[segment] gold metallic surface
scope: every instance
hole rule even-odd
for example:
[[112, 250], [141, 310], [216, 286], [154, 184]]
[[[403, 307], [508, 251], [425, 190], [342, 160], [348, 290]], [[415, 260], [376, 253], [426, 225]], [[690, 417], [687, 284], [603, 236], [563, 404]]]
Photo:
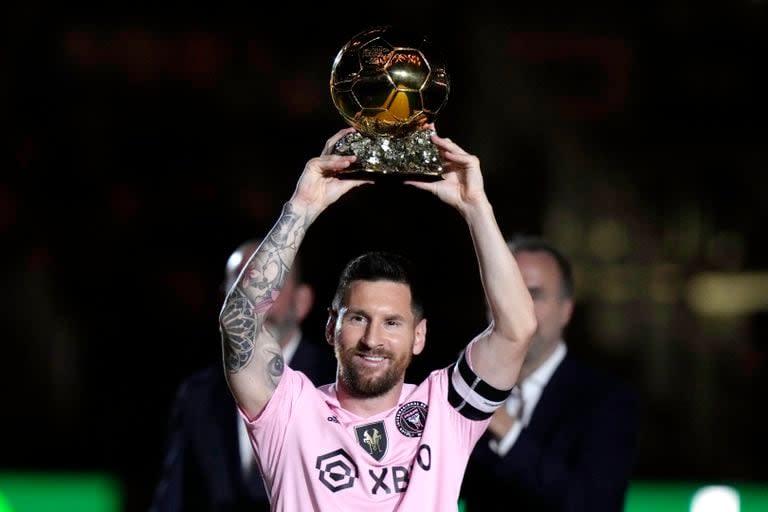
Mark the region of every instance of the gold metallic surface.
[[360, 172], [413, 175], [420, 174], [439, 177], [442, 171], [438, 155], [429, 138], [428, 124], [433, 122], [447, 100], [450, 89], [450, 80], [442, 57], [427, 38], [399, 31], [388, 26], [367, 29], [356, 35], [341, 48], [333, 62], [330, 81], [330, 90], [333, 103], [344, 120], [359, 132], [337, 143], [336, 152], [340, 154], [357, 154], [359, 164], [348, 172]]

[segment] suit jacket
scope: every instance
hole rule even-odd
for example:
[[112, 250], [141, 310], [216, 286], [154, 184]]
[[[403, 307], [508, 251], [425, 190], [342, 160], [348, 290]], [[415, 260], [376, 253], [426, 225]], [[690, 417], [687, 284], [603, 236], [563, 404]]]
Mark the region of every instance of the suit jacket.
[[638, 424], [638, 406], [634, 392], [608, 375], [583, 365], [568, 353], [547, 383], [529, 421], [508, 453], [501, 458], [488, 448], [489, 435], [487, 431], [478, 442], [468, 464], [462, 488], [462, 496], [468, 512], [486, 511], [619, 512], [623, 510], [625, 497], [634, 465]]
[[[172, 408], [167, 445], [162, 478], [155, 492], [150, 510], [154, 512], [186, 512], [205, 511], [228, 512], [243, 511], [256, 512], [269, 510], [269, 502], [259, 476], [247, 483], [243, 477], [238, 441], [236, 404], [226, 382], [223, 367], [217, 365], [195, 374], [181, 384]], [[335, 361], [329, 346], [327, 350], [303, 338], [291, 359], [290, 366], [305, 373], [317, 386], [335, 381]]]

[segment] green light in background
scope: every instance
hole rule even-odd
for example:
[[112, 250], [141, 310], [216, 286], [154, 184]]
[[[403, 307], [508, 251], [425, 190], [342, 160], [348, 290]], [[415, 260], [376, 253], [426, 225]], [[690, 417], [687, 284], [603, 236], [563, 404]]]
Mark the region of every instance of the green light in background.
[[10, 505], [4, 497], [2, 493], [2, 491], [0, 491], [0, 512], [13, 512], [13, 510]]
[[70, 510], [81, 512], [121, 512], [122, 506], [121, 490], [116, 479], [104, 474], [6, 472], [0, 474], [0, 512], [58, 512]]
[[[726, 512], [721, 500], [728, 498], [730, 504], [737, 503], [738, 509], [727, 509], [727, 512], [768, 512], [768, 483], [732, 483], [725, 485], [710, 484], [695, 482], [633, 482], [630, 486], [627, 497], [624, 512], [703, 512], [710, 509], [698, 507], [706, 507], [712, 504], [721, 503], [716, 512]], [[701, 498], [707, 498], [707, 494], [712, 501], [707, 503]]]
[[676, 483], [633, 482], [628, 489], [624, 512], [688, 512], [689, 504], [692, 495], [698, 486], [694, 484]]
[[[629, 487], [623, 512], [708, 512], [712, 510], [719, 512], [732, 512], [732, 509], [723, 508], [737, 502], [738, 509], [733, 512], [768, 512], [768, 482], [743, 482], [724, 484], [701, 482], [667, 481], [663, 482], [645, 481], [632, 481]], [[459, 500], [459, 512], [480, 512], [475, 510], [467, 511], [465, 501]], [[701, 506], [718, 506], [718, 508], [693, 508]]]

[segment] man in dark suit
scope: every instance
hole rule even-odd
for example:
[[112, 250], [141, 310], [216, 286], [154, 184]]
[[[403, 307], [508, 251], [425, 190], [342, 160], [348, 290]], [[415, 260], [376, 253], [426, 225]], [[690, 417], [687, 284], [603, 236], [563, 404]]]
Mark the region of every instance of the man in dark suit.
[[[239, 511], [257, 512], [269, 510], [269, 503], [245, 428], [225, 379], [223, 367], [217, 364], [190, 377], [181, 384], [172, 408], [166, 454], [163, 465], [163, 474], [150, 507], [150, 512]], [[300, 326], [314, 304], [314, 292], [311, 286], [301, 280], [301, 269], [294, 264], [285, 286], [268, 314], [267, 322], [280, 341], [286, 364], [305, 373], [317, 386], [335, 381], [335, 360], [332, 350], [303, 337]], [[259, 240], [252, 240], [244, 243], [233, 252], [226, 264], [226, 291], [235, 282], [245, 264], [258, 246]]]
[[638, 413], [635, 393], [615, 377], [581, 362], [568, 351], [562, 335], [572, 315], [574, 286], [570, 262], [558, 250], [542, 239], [534, 237], [519, 237], [508, 242], [534, 301], [538, 325], [520, 374], [520, 380], [504, 406], [497, 410], [484, 436], [477, 444], [468, 464], [461, 495], [467, 512], [506, 510], [545, 512], [622, 512], [635, 460]]

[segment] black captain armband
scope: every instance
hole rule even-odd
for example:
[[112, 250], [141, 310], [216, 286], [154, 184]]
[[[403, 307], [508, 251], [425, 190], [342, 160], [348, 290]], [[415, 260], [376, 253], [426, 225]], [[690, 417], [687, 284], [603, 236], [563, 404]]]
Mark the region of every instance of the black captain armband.
[[475, 374], [466, 360], [465, 351], [462, 352], [458, 360], [449, 370], [449, 382], [448, 401], [461, 415], [472, 420], [483, 420], [489, 418], [494, 412], [509, 396], [511, 390], [500, 390], [486, 383]]

